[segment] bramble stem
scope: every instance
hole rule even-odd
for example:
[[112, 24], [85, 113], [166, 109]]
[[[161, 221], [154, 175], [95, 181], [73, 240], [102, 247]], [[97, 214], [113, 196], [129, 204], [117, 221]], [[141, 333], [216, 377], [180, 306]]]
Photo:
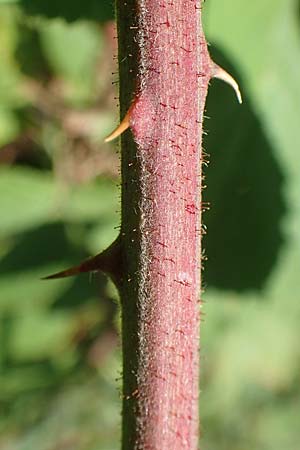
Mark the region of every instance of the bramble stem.
[[121, 290], [123, 339], [123, 450], [196, 450], [198, 446], [199, 341], [201, 241], [201, 144], [203, 113], [208, 84], [211, 73], [210, 61], [201, 25], [201, 0], [117, 0], [121, 118], [132, 104], [130, 119], [132, 133], [126, 131], [122, 137], [122, 227], [121, 232], [124, 274]]

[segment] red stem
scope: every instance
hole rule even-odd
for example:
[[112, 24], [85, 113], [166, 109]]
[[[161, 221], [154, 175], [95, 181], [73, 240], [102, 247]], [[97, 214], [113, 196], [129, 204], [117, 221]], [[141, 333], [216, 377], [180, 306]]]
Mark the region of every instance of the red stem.
[[[201, 169], [202, 153], [203, 114], [209, 79], [216, 76], [233, 86], [240, 104], [242, 100], [238, 85], [230, 75], [210, 60], [201, 25], [201, 0], [117, 0], [121, 115], [123, 122], [106, 138], [107, 142], [124, 133], [122, 137], [122, 219], [120, 236], [108, 249], [76, 266], [46, 278], [59, 278], [85, 271], [102, 270], [111, 276], [119, 289], [122, 306], [123, 370], [123, 421], [122, 450], [197, 450], [199, 433], [198, 395], [199, 391], [199, 351], [201, 246], [201, 197], [202, 175]], [[133, 134], [125, 132], [130, 125]]]
[[[123, 407], [123, 449], [158, 450], [197, 450], [198, 443], [199, 343], [201, 244], [201, 144], [203, 113], [208, 84], [211, 73], [211, 65], [201, 25], [201, 0], [196, 0], [117, 0], [122, 117], [130, 102], [130, 94], [135, 97], [130, 116], [134, 145], [127, 131], [122, 140], [122, 233], [123, 265], [127, 270], [121, 289], [123, 332], [124, 398]], [[132, 92], [137, 84], [137, 92]]]

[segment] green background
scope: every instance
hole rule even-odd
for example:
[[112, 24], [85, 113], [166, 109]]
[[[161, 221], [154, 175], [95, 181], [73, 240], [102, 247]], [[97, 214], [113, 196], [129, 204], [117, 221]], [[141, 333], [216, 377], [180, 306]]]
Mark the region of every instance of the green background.
[[[117, 91], [116, 46], [112, 2], [95, 0], [78, 1], [0, 0], [0, 392], [0, 450], [116, 450], [119, 446], [121, 401], [120, 396], [121, 375], [118, 301], [114, 286], [102, 275], [82, 275], [76, 278], [46, 282], [39, 279], [103, 250], [118, 234], [120, 208], [119, 161], [117, 144], [103, 145], [103, 138], [117, 123]], [[205, 4], [205, 28], [214, 60], [230, 71], [240, 83], [244, 101], [242, 106], [238, 105], [233, 92], [218, 80], [212, 81], [207, 102], [204, 145], [211, 164], [205, 169], [207, 187], [203, 194], [212, 207], [203, 217], [208, 230], [203, 243], [207, 259], [205, 264], [201, 353], [201, 414], [202, 450], [297, 450], [300, 440], [300, 183], [299, 131], [300, 109], [300, 3], [295, 0], [207, 0]]]

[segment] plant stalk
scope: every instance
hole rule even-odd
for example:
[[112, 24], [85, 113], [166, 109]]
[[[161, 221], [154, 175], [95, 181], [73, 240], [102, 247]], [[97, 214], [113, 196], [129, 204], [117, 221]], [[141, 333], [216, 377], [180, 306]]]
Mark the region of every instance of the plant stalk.
[[200, 312], [201, 232], [201, 142], [204, 105], [211, 72], [211, 65], [201, 24], [201, 0], [117, 0], [121, 117], [131, 106], [130, 115], [131, 132], [127, 131], [122, 135], [121, 152], [122, 187], [122, 214], [121, 237], [123, 276], [120, 286], [122, 309], [123, 369], [123, 407], [122, 450], [194, 450], [198, 449], [199, 427], [198, 397], [199, 393], [199, 336]]

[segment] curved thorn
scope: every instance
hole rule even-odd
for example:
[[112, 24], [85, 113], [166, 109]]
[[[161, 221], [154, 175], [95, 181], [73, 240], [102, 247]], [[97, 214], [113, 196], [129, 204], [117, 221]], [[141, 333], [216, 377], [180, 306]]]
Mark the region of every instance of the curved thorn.
[[211, 74], [212, 78], [217, 78], [224, 81], [226, 83], [230, 85], [234, 90], [236, 94], [239, 103], [242, 104], [242, 98], [238, 83], [236, 81], [231, 75], [222, 68], [216, 64], [214, 63], [213, 62], [211, 69]]
[[121, 122], [104, 140], [106, 143], [111, 141], [117, 138], [118, 137], [125, 131], [130, 127], [130, 111], [129, 109], [125, 116]]

